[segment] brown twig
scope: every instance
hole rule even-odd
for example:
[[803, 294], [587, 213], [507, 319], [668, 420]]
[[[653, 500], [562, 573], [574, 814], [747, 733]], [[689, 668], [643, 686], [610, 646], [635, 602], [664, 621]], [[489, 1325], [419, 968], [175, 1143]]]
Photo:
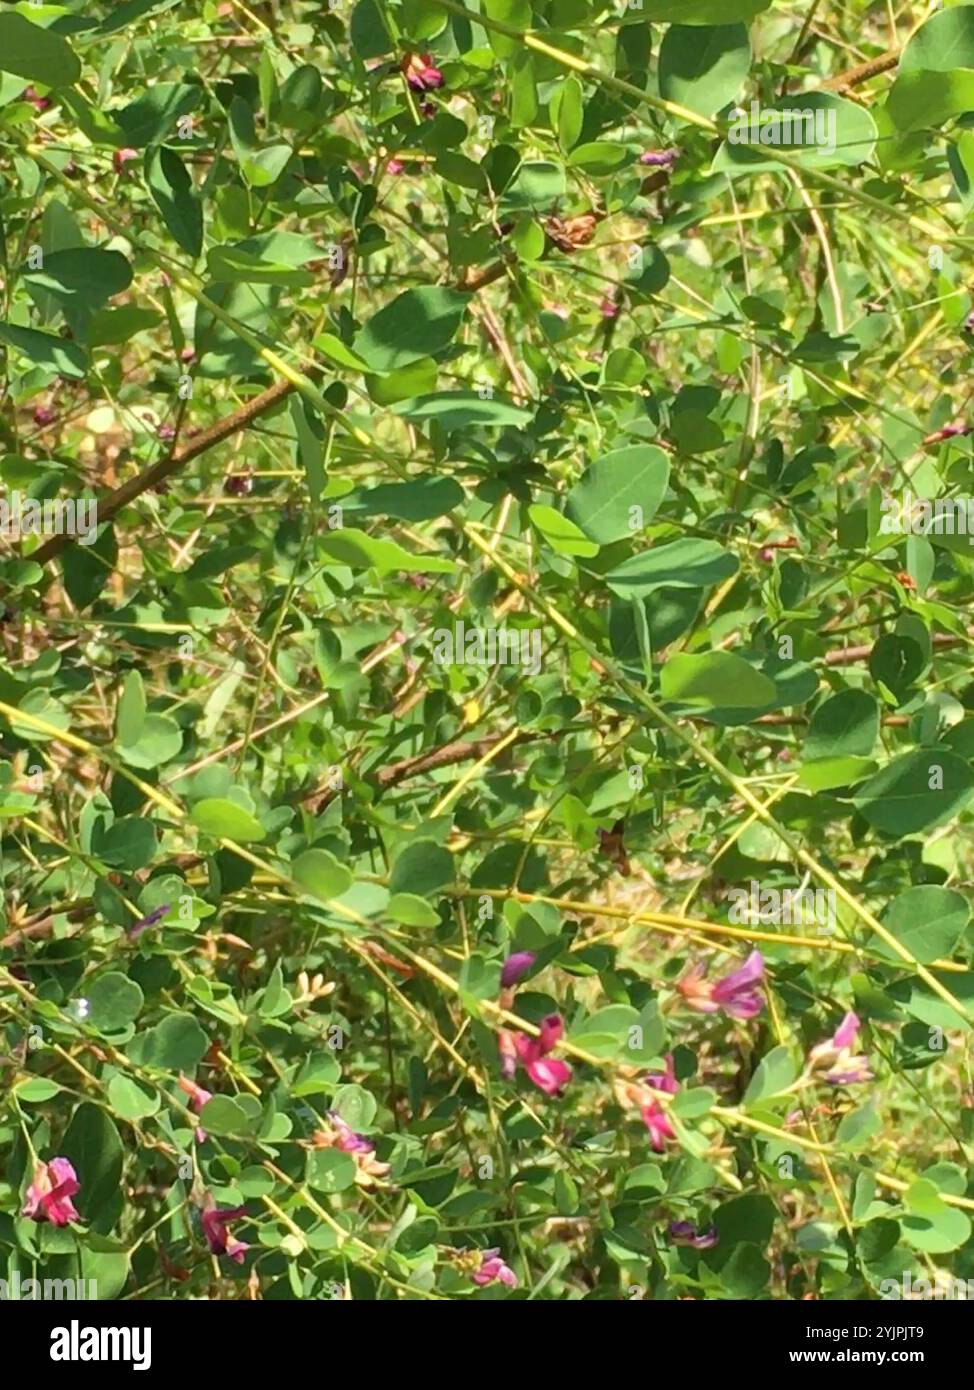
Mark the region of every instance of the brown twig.
[[[282, 379], [237, 409], [201, 432], [181, 450], [174, 451], [116, 489], [97, 505], [99, 523], [107, 521], [135, 499], [182, 469], [191, 461], [237, 432], [248, 427], [258, 418], [288, 396], [296, 388], [290, 381]], [[52, 537], [27, 558], [42, 565], [54, 558], [77, 539], [73, 535], [61, 534]]]
[[821, 90], [833, 91], [840, 95], [895, 67], [899, 61], [900, 51], [889, 51], [829, 79], [822, 84]]

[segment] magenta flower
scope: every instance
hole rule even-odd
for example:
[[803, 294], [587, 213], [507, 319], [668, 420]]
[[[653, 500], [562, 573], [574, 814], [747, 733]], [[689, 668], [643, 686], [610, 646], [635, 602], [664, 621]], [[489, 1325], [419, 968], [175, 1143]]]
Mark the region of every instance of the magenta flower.
[[337, 1133], [337, 1137], [334, 1147], [343, 1152], [356, 1153], [363, 1153], [374, 1152], [375, 1144], [365, 1136], [354, 1131], [341, 1117], [336, 1111], [328, 1111], [328, 1118]]
[[312, 1138], [312, 1148], [334, 1148], [353, 1156], [356, 1172], [355, 1181], [363, 1186], [372, 1186], [376, 1179], [384, 1178], [390, 1170], [391, 1164], [381, 1162], [375, 1158], [375, 1146], [374, 1142], [351, 1128], [336, 1111], [328, 1111], [327, 1115], [328, 1129], [316, 1130]]
[[73, 1164], [66, 1157], [54, 1157], [49, 1163], [37, 1162], [32, 1182], [28, 1188], [24, 1207], [21, 1215], [39, 1222], [46, 1220], [55, 1226], [62, 1227], [80, 1219], [71, 1199], [81, 1190]]
[[733, 1018], [748, 1020], [761, 1012], [764, 1002], [760, 986], [764, 976], [764, 964], [761, 952], [754, 950], [742, 966], [715, 983], [705, 980], [705, 967], [696, 965], [676, 986], [690, 1007], [705, 1013], [714, 1013], [721, 1009]]
[[676, 148], [644, 152], [639, 158], [639, 163], [644, 166], [661, 168], [670, 168], [679, 156], [680, 151]]
[[667, 1140], [676, 1139], [676, 1133], [666, 1109], [653, 1092], [673, 1096], [679, 1091], [679, 1084], [675, 1076], [672, 1053], [666, 1055], [664, 1073], [647, 1073], [641, 1096], [642, 1103], [641, 1107], [642, 1117], [649, 1133], [652, 1147], [657, 1152], [663, 1152]]
[[858, 1016], [849, 1010], [831, 1038], [813, 1047], [809, 1055], [809, 1070], [822, 1070], [824, 1081], [835, 1086], [861, 1083], [873, 1079], [867, 1056], [853, 1052], [861, 1025]]
[[41, 113], [50, 107], [51, 103], [49, 98], [41, 96], [33, 86], [28, 86], [21, 92], [21, 99], [30, 103]]
[[138, 160], [139, 156], [139, 151], [130, 147], [124, 147], [115, 151], [112, 157], [112, 162], [115, 173], [120, 174], [124, 173], [126, 165], [134, 160]]
[[548, 1056], [564, 1034], [564, 1026], [559, 1014], [545, 1016], [540, 1025], [539, 1038], [532, 1038], [524, 1034], [501, 1033], [499, 1040], [502, 1077], [513, 1079], [518, 1061], [523, 1065], [531, 1081], [549, 1096], [559, 1097], [572, 1077], [571, 1067], [565, 1062]]
[[227, 1228], [230, 1222], [246, 1215], [246, 1206], [226, 1209], [218, 1208], [211, 1196], [207, 1193], [205, 1206], [201, 1216], [203, 1231], [210, 1251], [217, 1255], [226, 1255], [238, 1264], [242, 1264], [249, 1245], [233, 1237]]
[[514, 953], [506, 958], [502, 969], [501, 984], [502, 988], [510, 988], [518, 983], [534, 964], [536, 957], [535, 953], [527, 951]]
[[962, 422], [956, 422], [934, 431], [923, 439], [923, 444], [928, 445], [952, 438], [966, 436], [971, 433], [973, 427], [966, 425]]
[[40, 427], [44, 427], [54, 422], [56, 415], [55, 411], [43, 405], [37, 405], [33, 412], [33, 417], [34, 423]]
[[509, 1287], [517, 1287], [517, 1277], [501, 1258], [499, 1249], [490, 1249], [482, 1253], [482, 1260], [479, 1269], [471, 1273], [471, 1278], [474, 1283], [483, 1286], [495, 1281], [501, 1282]]
[[[181, 1073], [178, 1080], [179, 1087], [190, 1099], [190, 1106], [198, 1115], [205, 1105], [213, 1097], [211, 1093]], [[195, 1132], [197, 1141], [201, 1143], [205, 1142], [207, 1135], [203, 1128], [197, 1127]]]
[[719, 1238], [715, 1228], [711, 1227], [704, 1231], [698, 1232], [696, 1227], [689, 1221], [672, 1221], [669, 1226], [669, 1232], [672, 1242], [676, 1245], [688, 1246], [698, 1250], [710, 1249], [718, 1244]]
[[433, 65], [430, 55], [411, 54], [406, 57], [401, 64], [401, 68], [409, 86], [415, 90], [423, 92], [437, 89], [443, 85], [443, 73]]
[[133, 924], [128, 930], [129, 939], [135, 940], [147, 929], [157, 924], [167, 915], [171, 907], [170, 902], [161, 905]]

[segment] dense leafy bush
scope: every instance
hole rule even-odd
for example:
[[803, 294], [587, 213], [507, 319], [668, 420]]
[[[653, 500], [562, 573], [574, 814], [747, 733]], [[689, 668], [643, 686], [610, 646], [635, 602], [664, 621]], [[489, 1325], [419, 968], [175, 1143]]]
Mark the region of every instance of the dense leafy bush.
[[0, 12], [3, 276], [2, 843], [0, 1278], [96, 1280], [99, 1298], [613, 1299], [875, 1298], [913, 1278], [974, 1277], [969, 887], [974, 691], [969, 676], [974, 471], [968, 422], [971, 306], [964, 275], [974, 190], [974, 6], [815, 5], [795, 0], [335, 0], [335, 4], [69, 0]]

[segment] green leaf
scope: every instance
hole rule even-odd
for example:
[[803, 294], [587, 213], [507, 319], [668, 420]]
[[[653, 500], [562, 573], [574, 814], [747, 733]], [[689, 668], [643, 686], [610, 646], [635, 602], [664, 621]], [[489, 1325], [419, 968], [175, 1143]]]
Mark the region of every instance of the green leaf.
[[898, 69], [901, 74], [921, 69], [948, 73], [956, 68], [974, 68], [974, 5], [955, 5], [933, 14], [924, 21], [909, 39], [899, 59]]
[[854, 799], [856, 806], [873, 829], [897, 838], [927, 830], [953, 818], [966, 804], [974, 791], [974, 772], [969, 763], [942, 749], [920, 749], [897, 757], [859, 789]]
[[62, 34], [32, 23], [22, 15], [8, 10], [0, 15], [0, 72], [11, 73], [31, 83], [39, 83], [52, 88], [75, 84], [81, 76], [81, 63]]
[[790, 1051], [786, 1046], [778, 1046], [766, 1054], [759, 1063], [745, 1092], [744, 1101], [745, 1108], [751, 1107], [788, 1089], [797, 1076], [797, 1070]]
[[273, 263], [238, 246], [215, 246], [210, 249], [207, 256], [207, 273], [215, 283], [245, 283], [268, 284], [292, 288], [306, 288], [315, 283], [315, 276], [310, 272], [291, 265]]
[[182, 82], [151, 83], [144, 93], [120, 111], [114, 113], [118, 124], [123, 130], [125, 143], [138, 149], [178, 136], [180, 118], [197, 109], [201, 102], [203, 94], [203, 86]]
[[444, 428], [451, 429], [475, 426], [496, 428], [509, 427], [525, 428], [532, 420], [532, 412], [500, 396], [482, 396], [476, 392], [462, 391], [448, 391], [410, 398], [397, 404], [395, 413], [411, 419], [438, 421]]
[[664, 586], [679, 588], [704, 588], [720, 583], [735, 574], [739, 567], [737, 557], [714, 542], [693, 538], [687, 538], [656, 546], [632, 556], [605, 576], [605, 580], [612, 592], [624, 598], [640, 597]]
[[278, 180], [292, 156], [291, 146], [284, 144], [275, 144], [262, 149], [258, 146], [252, 110], [240, 96], [234, 96], [228, 112], [231, 144], [239, 162], [242, 176], [251, 188], [267, 188]]
[[561, 80], [549, 103], [549, 118], [563, 150], [568, 151], [575, 145], [581, 132], [584, 115], [583, 89], [579, 79], [572, 74]]
[[334, 1149], [325, 1149], [309, 1153], [306, 1172], [306, 1182], [313, 1190], [329, 1194], [339, 1193], [348, 1189], [354, 1185], [357, 1171], [353, 1155]]
[[966, 1214], [946, 1204], [941, 1198], [934, 1184], [924, 1177], [913, 1182], [903, 1198], [909, 1214], [899, 1218], [903, 1239], [915, 1249], [931, 1254], [944, 1253], [958, 1249], [969, 1241], [972, 1229], [971, 1222]]
[[236, 803], [223, 798], [206, 798], [195, 804], [190, 813], [190, 820], [203, 832], [216, 838], [225, 838], [242, 842], [259, 841], [265, 839], [265, 829], [252, 814]]
[[63, 340], [57, 336], [5, 322], [0, 322], [0, 341], [15, 349], [26, 357], [35, 365], [52, 373], [75, 379], [85, 378], [89, 365], [87, 354], [78, 344]]
[[124, 744], [137, 744], [144, 723], [146, 712], [146, 701], [142, 678], [137, 670], [131, 670], [126, 676], [118, 708], [116, 727], [116, 734], [118, 741]]
[[835, 1141], [838, 1146], [852, 1150], [862, 1147], [882, 1129], [882, 1123], [871, 1100], [858, 1109], [847, 1114], [843, 1118], [836, 1132]]
[[337, 365], [358, 371], [368, 371], [368, 363], [344, 344], [341, 340], [331, 333], [324, 333], [317, 336], [314, 340], [313, 345], [318, 352]]
[[129, 1055], [138, 1065], [155, 1067], [163, 1071], [193, 1073], [210, 1045], [210, 1040], [193, 1015], [185, 1012], [168, 1013], [157, 1025], [145, 1032], [140, 1032], [127, 1049]]
[[138, 1016], [143, 1006], [144, 998], [140, 986], [120, 972], [114, 971], [100, 976], [86, 989], [90, 1008], [89, 1017], [91, 1024], [101, 1032], [109, 1033], [121, 1031]]
[[951, 71], [937, 71], [915, 70], [902, 73], [895, 82], [887, 100], [886, 108], [900, 132], [933, 128], [943, 124], [952, 118], [974, 110], [974, 70], [958, 68]]
[[[778, 149], [791, 155], [803, 167], [817, 169], [858, 165], [872, 158], [878, 137], [876, 122], [866, 107], [827, 92], [817, 91], [791, 94], [760, 108], [760, 119], [752, 126], [749, 116], [736, 121], [713, 159], [713, 172], [740, 176], [763, 171], [783, 171], [784, 166], [763, 151]], [[798, 117], [784, 120], [784, 113], [799, 113]]]
[[762, 707], [776, 697], [776, 684], [742, 658], [730, 652], [711, 652], [703, 655], [678, 653], [671, 657], [662, 668], [660, 686], [664, 699], [678, 703], [711, 708], [726, 706], [732, 701], [734, 707]]
[[674, 24], [664, 35], [659, 54], [660, 95], [709, 118], [735, 99], [750, 69], [751, 53], [748, 31], [743, 24], [724, 24], [710, 28], [690, 27]]
[[206, 1133], [222, 1136], [242, 1135], [248, 1133], [253, 1127], [248, 1114], [237, 1101], [227, 1096], [217, 1095], [205, 1103], [199, 1115], [199, 1125]]
[[450, 288], [435, 286], [407, 290], [381, 309], [368, 321], [355, 340], [355, 351], [369, 364], [371, 371], [388, 372], [407, 365], [421, 358], [437, 354], [451, 343], [462, 322], [470, 296]]
[[146, 716], [138, 737], [133, 743], [123, 740], [120, 732], [117, 749], [119, 755], [128, 766], [143, 769], [150, 769], [164, 765], [176, 757], [181, 750], [183, 739], [183, 731], [175, 721], [168, 716], [153, 713]]
[[772, 1238], [776, 1214], [775, 1205], [768, 1196], [754, 1194], [745, 1194], [728, 1200], [718, 1207], [713, 1218], [722, 1246], [749, 1243], [765, 1248]]
[[573, 149], [568, 159], [569, 167], [580, 169], [592, 176], [605, 176], [613, 173], [632, 162], [632, 155], [628, 147], [617, 143], [606, 141], [597, 141], [578, 145]]
[[203, 242], [203, 209], [188, 172], [178, 154], [166, 146], [149, 149], [145, 159], [145, 178], [151, 195], [162, 216], [164, 222], [177, 244], [195, 260], [201, 254]]
[[427, 897], [455, 881], [454, 856], [431, 840], [422, 838], [413, 841], [404, 848], [395, 860], [389, 882], [390, 891], [394, 894], [404, 893]]
[[107, 829], [101, 829], [93, 839], [92, 848], [94, 853], [108, 865], [114, 868], [132, 871], [145, 867], [154, 857], [157, 846], [157, 831], [153, 822], [136, 816], [129, 816], [118, 820]]
[[[898, 895], [883, 914], [883, 924], [921, 965], [951, 956], [963, 937], [970, 918], [970, 910], [966, 899], [961, 893], [935, 885], [914, 885]], [[902, 959], [881, 941], [874, 941], [873, 949], [887, 958], [898, 961]]]
[[549, 546], [559, 554], [570, 556], [591, 557], [598, 554], [599, 546], [586, 538], [582, 530], [571, 520], [550, 506], [539, 504], [532, 504], [527, 511], [532, 523]]
[[352, 884], [352, 875], [345, 865], [341, 864], [328, 850], [312, 849], [299, 856], [291, 865], [291, 876], [302, 889], [311, 895], [325, 901], [341, 896]]
[[77, 1107], [57, 1149], [73, 1164], [81, 1189], [73, 1199], [82, 1220], [101, 1233], [111, 1229], [122, 1206], [121, 1182], [123, 1163], [123, 1147], [117, 1130], [111, 1119], [100, 1106], [86, 1101]]
[[740, 1300], [754, 1300], [767, 1286], [771, 1273], [771, 1266], [756, 1246], [745, 1241], [734, 1246], [729, 1256], [721, 1265], [719, 1275], [722, 1286], [732, 1298]]
[[157, 1114], [161, 1104], [160, 1095], [125, 1075], [116, 1074], [108, 1084], [108, 1098], [114, 1110], [121, 1118], [135, 1121]]
[[356, 1084], [349, 1084], [338, 1087], [334, 1094], [332, 1107], [350, 1127], [357, 1131], [367, 1130], [374, 1120], [377, 1110], [377, 1102], [371, 1092]]
[[57, 1083], [47, 1078], [41, 1077], [34, 1077], [18, 1083], [12, 1090], [19, 1102], [31, 1104], [43, 1103], [62, 1092], [62, 1087]]
[[74, 247], [44, 254], [42, 268], [26, 273], [23, 277], [25, 284], [44, 290], [63, 305], [81, 302], [90, 308], [100, 307], [111, 297], [128, 289], [133, 279], [132, 265], [120, 252], [86, 247]]
[[828, 758], [868, 757], [872, 752], [879, 734], [879, 704], [872, 695], [860, 689], [848, 689], [831, 696], [814, 711], [810, 720], [804, 748], [805, 758], [810, 761]]
[[717, 25], [749, 20], [770, 7], [772, 0], [644, 0], [643, 16], [649, 21], [688, 25]]
[[391, 895], [386, 911], [393, 920], [409, 926], [429, 928], [440, 925], [440, 916], [425, 898], [414, 893], [401, 892]]
[[596, 460], [585, 472], [569, 493], [566, 504], [566, 515], [592, 540], [602, 546], [638, 534], [656, 513], [666, 493], [669, 480], [669, 460], [664, 451], [653, 445], [640, 445], [615, 450]]
[[454, 573], [457, 566], [451, 561], [434, 555], [409, 553], [394, 541], [375, 538], [362, 531], [346, 527], [341, 530], [323, 533], [318, 540], [319, 551], [338, 564], [345, 565], [354, 570], [376, 568], [381, 576], [396, 571], [407, 573]]
[[292, 1095], [299, 1098], [310, 1095], [331, 1092], [341, 1073], [341, 1068], [333, 1052], [324, 1051], [308, 1059], [291, 1088]]

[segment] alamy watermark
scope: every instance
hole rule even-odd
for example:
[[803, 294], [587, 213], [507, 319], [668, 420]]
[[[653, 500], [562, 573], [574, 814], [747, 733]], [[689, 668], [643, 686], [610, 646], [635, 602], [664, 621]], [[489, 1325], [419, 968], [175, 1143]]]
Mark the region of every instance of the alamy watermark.
[[784, 109], [762, 108], [758, 101], [752, 100], [749, 113], [737, 107], [737, 117], [728, 129], [727, 137], [730, 144], [760, 146], [811, 146], [832, 154], [836, 148], [836, 114], [834, 109], [824, 108]]
[[937, 1270], [933, 1278], [915, 1278], [908, 1271], [903, 1273], [900, 1279], [886, 1279], [880, 1282], [880, 1295], [883, 1300], [895, 1300], [924, 1301], [933, 1299], [951, 1301], [974, 1301], [974, 1279], [962, 1279]]
[[467, 628], [461, 620], [454, 629], [436, 629], [433, 634], [433, 660], [440, 665], [520, 666], [534, 676], [541, 672], [541, 629]]
[[880, 504], [879, 534], [920, 535], [967, 535], [969, 545], [974, 545], [974, 497], [965, 496], [929, 498], [920, 498], [907, 491], [901, 499], [884, 494]]
[[738, 924], [767, 924], [803, 927], [817, 927], [822, 935], [834, 934], [836, 922], [836, 896], [834, 890], [814, 889], [804, 886], [796, 889], [764, 887], [753, 879], [746, 888], [733, 888], [727, 892], [732, 904], [729, 913], [729, 921]]
[[19, 1271], [15, 1270], [9, 1279], [0, 1278], [0, 1301], [55, 1301], [98, 1300], [97, 1280], [71, 1279], [30, 1279], [22, 1280]]
[[90, 545], [95, 541], [98, 527], [97, 500], [93, 498], [57, 498], [40, 501], [15, 489], [7, 496], [0, 497], [0, 535], [15, 540], [31, 534], [50, 536], [65, 535], [75, 537], [81, 545]]

